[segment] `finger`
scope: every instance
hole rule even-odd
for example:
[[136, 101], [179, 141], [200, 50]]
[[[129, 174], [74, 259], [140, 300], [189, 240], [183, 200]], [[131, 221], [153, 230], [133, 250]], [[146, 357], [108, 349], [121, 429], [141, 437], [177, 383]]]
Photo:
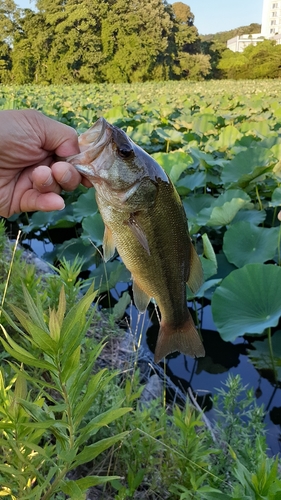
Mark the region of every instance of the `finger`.
[[46, 193], [41, 193], [35, 189], [30, 189], [24, 193], [21, 199], [20, 204], [20, 208], [21, 212], [43, 211], [47, 212], [55, 210], [62, 210], [65, 206], [64, 200], [57, 194], [52, 192]]
[[61, 161], [53, 164], [51, 168], [53, 177], [58, 184], [66, 191], [72, 191], [80, 184], [82, 180], [81, 176], [77, 170], [71, 164], [66, 162]]
[[41, 165], [33, 170], [31, 176], [33, 183], [33, 188], [37, 190], [41, 193], [46, 193], [53, 192], [58, 194], [61, 192], [61, 188], [54, 178], [51, 168], [47, 166]]
[[[58, 156], [64, 157], [79, 153], [80, 151], [78, 143], [78, 137], [76, 131], [72, 128], [64, 124], [45, 116], [41, 113], [31, 110], [26, 110], [26, 116], [30, 123], [34, 127], [34, 121], [36, 121], [37, 126], [36, 130], [41, 140], [41, 148], [48, 151], [55, 151]], [[34, 113], [27, 113], [28, 111], [32, 111]]]

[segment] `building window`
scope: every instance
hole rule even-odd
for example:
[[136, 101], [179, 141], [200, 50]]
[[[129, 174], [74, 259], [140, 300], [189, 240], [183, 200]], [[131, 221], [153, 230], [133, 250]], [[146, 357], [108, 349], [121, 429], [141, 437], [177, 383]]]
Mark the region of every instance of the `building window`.
[[272, 9], [278, 8], [278, 2], [274, 3], [272, 5]]
[[271, 26], [274, 25], [276, 25], [276, 23], [277, 25], [276, 20], [272, 20], [271, 22]]
[[275, 33], [275, 29], [270, 29], [270, 34], [274, 34]]
[[272, 17], [277, 17], [278, 15], [276, 11], [272, 12]]

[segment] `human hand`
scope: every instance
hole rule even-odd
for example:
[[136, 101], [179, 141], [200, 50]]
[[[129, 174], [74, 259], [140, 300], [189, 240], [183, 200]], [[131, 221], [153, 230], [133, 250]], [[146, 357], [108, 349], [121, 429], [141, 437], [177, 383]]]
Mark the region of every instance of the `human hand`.
[[72, 165], [65, 161], [56, 161], [56, 156], [65, 157], [79, 153], [78, 138], [74, 129], [47, 117], [35, 110], [29, 109], [25, 110], [8, 110], [0, 111], [0, 216], [9, 217], [15, 213], [27, 211], [45, 211], [60, 210], [64, 208], [63, 198], [59, 194], [62, 189], [70, 191], [76, 188], [81, 182], [88, 187], [92, 187], [90, 183], [80, 175]]

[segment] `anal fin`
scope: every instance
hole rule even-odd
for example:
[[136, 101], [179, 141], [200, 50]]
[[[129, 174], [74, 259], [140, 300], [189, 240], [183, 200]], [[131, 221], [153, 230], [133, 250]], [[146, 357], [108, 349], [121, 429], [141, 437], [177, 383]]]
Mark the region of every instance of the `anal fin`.
[[112, 232], [105, 224], [105, 230], [103, 240], [103, 255], [105, 262], [106, 262], [112, 258], [115, 252], [115, 245]]
[[134, 301], [137, 308], [140, 312], [145, 312], [146, 309], [149, 303], [151, 298], [138, 286], [134, 280], [133, 281], [133, 289]]
[[190, 269], [189, 276], [187, 282], [187, 283], [190, 289], [193, 293], [196, 293], [200, 288], [204, 282], [204, 278], [202, 266], [200, 259], [192, 243], [191, 244], [190, 266]]

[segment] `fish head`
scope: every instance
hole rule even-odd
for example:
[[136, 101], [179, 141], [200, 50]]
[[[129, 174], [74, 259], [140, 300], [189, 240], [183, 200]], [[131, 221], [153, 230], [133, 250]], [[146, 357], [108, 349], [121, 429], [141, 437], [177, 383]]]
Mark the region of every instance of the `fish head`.
[[94, 185], [98, 193], [104, 198], [116, 204], [123, 204], [133, 195], [140, 185], [146, 184], [143, 180], [151, 180], [155, 183], [160, 178], [163, 180], [168, 181], [166, 174], [157, 162], [131, 140], [125, 132], [117, 127], [110, 124], [103, 118], [99, 118], [95, 124], [87, 131], [80, 135], [79, 140], [80, 154], [72, 156], [67, 159], [82, 174]]

